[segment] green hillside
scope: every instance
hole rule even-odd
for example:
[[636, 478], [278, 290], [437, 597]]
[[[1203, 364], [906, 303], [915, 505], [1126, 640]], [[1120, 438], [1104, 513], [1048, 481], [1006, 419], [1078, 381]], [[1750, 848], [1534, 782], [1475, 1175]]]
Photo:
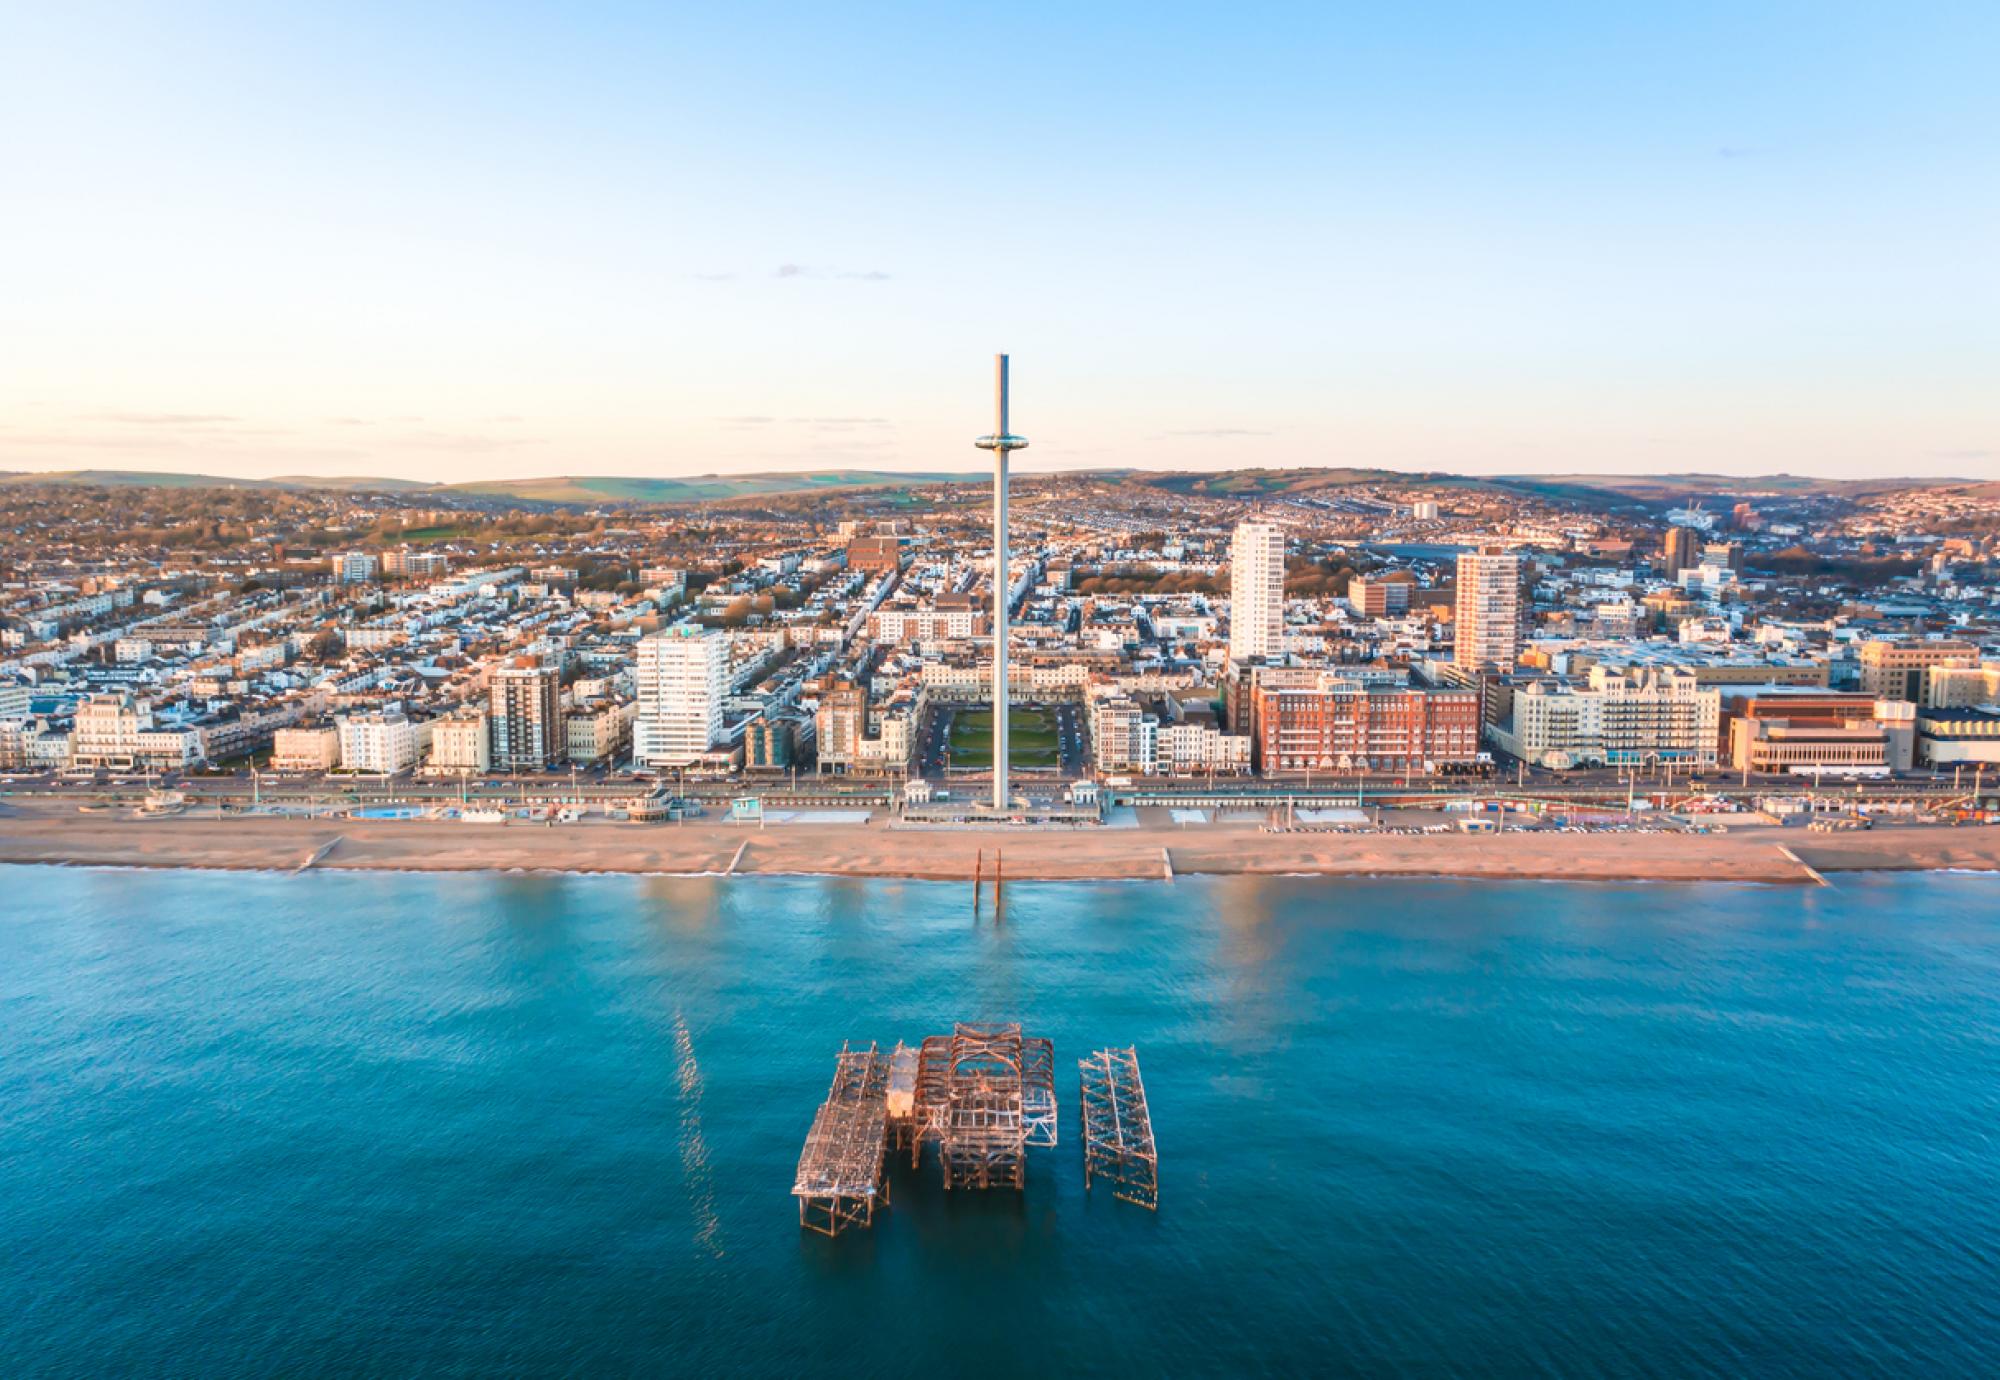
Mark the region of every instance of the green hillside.
[[1829, 497], [1858, 498], [1884, 493], [1949, 485], [1966, 481], [1940, 477], [1882, 478], [1840, 480], [1785, 474], [1750, 476], [1690, 472], [1653, 475], [1517, 475], [1500, 477], [1499, 482], [1522, 491], [1543, 494], [1560, 491], [1584, 490], [1652, 502], [1673, 502], [1692, 496], [1767, 493], [1791, 497]]
[[231, 478], [190, 473], [98, 469], [68, 471], [0, 472], [0, 484], [31, 484], [189, 488], [314, 489], [408, 493], [433, 492], [515, 500], [526, 503], [593, 504], [610, 502], [675, 503], [739, 499], [753, 496], [823, 492], [966, 481], [975, 477], [965, 473], [834, 470], [659, 478], [616, 476], [570, 476], [478, 481], [446, 486], [398, 478], [290, 475], [258, 479]]
[[[0, 484], [321, 490], [456, 494], [536, 504], [671, 504], [948, 483], [985, 483], [982, 472], [905, 472], [870, 470], [829, 470], [700, 475], [680, 478], [609, 476], [560, 476], [441, 485], [390, 477], [283, 475], [255, 480], [178, 472], [88, 469], [68, 471], [0, 472]], [[1510, 492], [1549, 500], [1596, 504], [1617, 501], [1659, 503], [1757, 493], [1858, 498], [1905, 489], [1960, 485], [1974, 481], [1944, 478], [1833, 480], [1794, 475], [1738, 476], [1698, 473], [1633, 476], [1576, 474], [1473, 476], [1363, 468], [1293, 467], [1212, 472], [1107, 470], [1086, 472], [1106, 481], [1138, 484], [1178, 494], [1240, 499], [1307, 494], [1359, 485], [1441, 487]]]
[[305, 489], [329, 489], [380, 492], [414, 492], [434, 489], [440, 486], [424, 481], [376, 476], [331, 476], [288, 475], [274, 477], [264, 482], [274, 486]]
[[573, 476], [476, 482], [447, 486], [453, 492], [534, 502], [569, 503], [627, 502], [644, 503], [677, 503], [739, 499], [754, 496], [967, 481], [967, 474], [929, 472], [913, 473], [855, 470], [705, 475], [683, 478], [649, 478], [614, 476]]
[[272, 480], [233, 479], [187, 473], [90, 469], [89, 470], [0, 473], [0, 484], [39, 484], [108, 487], [133, 486], [183, 488], [216, 487], [257, 488], [278, 487]]
[[1297, 467], [1280, 469], [1245, 469], [1217, 472], [1133, 472], [1128, 481], [1176, 493], [1246, 499], [1283, 495], [1297, 495], [1361, 484], [1434, 488], [1447, 486], [1475, 490], [1502, 490], [1550, 500], [1600, 503], [1610, 500], [1669, 502], [1697, 496], [1755, 493], [1856, 498], [1904, 489], [1933, 487], [1965, 482], [1944, 478], [1837, 480], [1791, 475], [1745, 476], [1693, 473], [1636, 476], [1571, 474], [1478, 476], [1374, 469]]
[[425, 482], [373, 476], [280, 476], [258, 479], [215, 476], [192, 473], [97, 469], [66, 471], [0, 472], [0, 484], [31, 484], [104, 487], [219, 488], [266, 489], [324, 489], [385, 492], [423, 491], [436, 487]]

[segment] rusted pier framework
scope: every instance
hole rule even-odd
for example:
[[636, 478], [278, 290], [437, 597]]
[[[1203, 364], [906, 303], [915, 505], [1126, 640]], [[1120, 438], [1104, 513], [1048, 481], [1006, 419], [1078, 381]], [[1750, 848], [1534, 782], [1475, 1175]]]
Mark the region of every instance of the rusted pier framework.
[[1022, 1073], [1023, 1043], [1018, 1023], [961, 1023], [955, 1026], [949, 1048], [949, 1080], [940, 1157], [945, 1188], [1024, 1188], [1026, 1131]]
[[898, 1041], [889, 1058], [889, 1071], [886, 1089], [887, 1141], [890, 1150], [899, 1153], [916, 1145], [920, 1132], [918, 1078], [921, 1066], [919, 1049]]
[[888, 1135], [887, 1100], [892, 1061], [872, 1043], [864, 1050], [843, 1044], [828, 1095], [816, 1114], [802, 1151], [793, 1193], [798, 1198], [801, 1225], [833, 1237], [846, 1227], [871, 1227], [876, 1205], [888, 1203], [888, 1187], [884, 1170]]
[[1054, 1147], [1059, 1141], [1052, 1040], [1023, 1036], [1017, 1023], [960, 1023], [951, 1036], [927, 1036], [918, 1054], [909, 1114], [900, 1126], [892, 1122], [892, 1141], [897, 1149], [908, 1149], [915, 1168], [927, 1143], [938, 1144], [946, 1187], [1020, 1187], [1025, 1149]]
[[1157, 1211], [1158, 1202], [1158, 1161], [1148, 1108], [1135, 1048], [1099, 1050], [1079, 1062], [1086, 1190], [1099, 1176], [1111, 1182], [1113, 1197]]
[[920, 1165], [924, 1144], [929, 1143], [941, 1144], [944, 1137], [949, 1104], [951, 1036], [928, 1036], [921, 1043], [915, 1089], [911, 1131], [907, 1139], [913, 1169]]
[[1058, 1142], [1058, 1122], [1055, 1086], [1055, 1071], [1052, 1040], [1039, 1037], [1024, 1037], [1022, 1041], [1022, 1091], [1025, 1144], [1030, 1148], [1054, 1148]]
[[936, 1144], [946, 1189], [1025, 1188], [1026, 1150], [1057, 1145], [1058, 1115], [1052, 1040], [1023, 1035], [1019, 1023], [958, 1023], [951, 1034], [926, 1037], [918, 1048], [899, 1042], [886, 1054], [873, 1044], [864, 1049], [843, 1045], [827, 1098], [816, 1115], [801, 1157], [793, 1194], [799, 1199], [801, 1224], [834, 1236], [849, 1226], [871, 1226], [875, 1207], [888, 1204], [887, 1155], [908, 1150], [912, 1169], [920, 1166], [926, 1144]]

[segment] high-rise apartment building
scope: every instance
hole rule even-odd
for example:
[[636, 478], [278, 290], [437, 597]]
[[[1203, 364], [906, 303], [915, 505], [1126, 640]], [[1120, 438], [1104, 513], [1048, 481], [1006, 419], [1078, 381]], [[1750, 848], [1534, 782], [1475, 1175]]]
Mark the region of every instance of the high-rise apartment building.
[[529, 657], [519, 657], [491, 672], [489, 688], [489, 717], [492, 744], [491, 763], [494, 769], [504, 771], [537, 771], [561, 760], [567, 748], [560, 708], [560, 672]]
[[1465, 552], [1458, 555], [1454, 623], [1455, 662], [1463, 669], [1513, 671], [1520, 647], [1520, 559], [1498, 547], [1486, 547], [1477, 552]]
[[1230, 658], [1239, 663], [1280, 653], [1282, 646], [1285, 551], [1283, 530], [1274, 524], [1242, 523], [1235, 530], [1231, 546]]
[[859, 757], [868, 722], [868, 702], [866, 689], [852, 684], [842, 684], [830, 688], [821, 696], [816, 714], [815, 734], [820, 765], [851, 768]]
[[635, 675], [638, 691], [638, 718], [634, 728], [634, 756], [639, 765], [651, 767], [683, 767], [695, 762], [722, 738], [723, 703], [728, 691], [729, 642], [726, 634], [690, 625], [676, 625], [643, 638], [638, 645]]
[[1668, 528], [1663, 539], [1662, 571], [1667, 579], [1675, 580], [1683, 570], [1699, 565], [1704, 538], [1696, 529], [1681, 525], [1673, 525]]

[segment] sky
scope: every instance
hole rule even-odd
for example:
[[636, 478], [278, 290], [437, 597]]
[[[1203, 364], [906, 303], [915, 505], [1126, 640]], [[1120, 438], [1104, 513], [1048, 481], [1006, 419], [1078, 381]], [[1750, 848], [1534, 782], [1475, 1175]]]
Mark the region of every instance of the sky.
[[1343, 465], [1476, 472], [1703, 472], [2000, 476], [2000, 4], [1826, 0], [1715, 3], [877, 4], [156, 3], [0, 0], [0, 469], [145, 468], [241, 476], [312, 473], [462, 480], [568, 474], [666, 475], [837, 467], [978, 471], [972, 437], [991, 428], [991, 354], [1012, 352], [1019, 470]]

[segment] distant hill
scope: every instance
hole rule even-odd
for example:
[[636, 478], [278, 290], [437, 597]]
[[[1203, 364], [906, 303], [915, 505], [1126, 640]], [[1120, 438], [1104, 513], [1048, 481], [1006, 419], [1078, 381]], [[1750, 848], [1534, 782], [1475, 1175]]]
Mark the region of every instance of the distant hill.
[[1894, 491], [1962, 484], [1968, 481], [1946, 478], [1897, 478], [1837, 480], [1791, 475], [1746, 476], [1694, 473], [1639, 476], [1572, 474], [1482, 476], [1351, 468], [1291, 468], [1283, 469], [1246, 469], [1218, 472], [1132, 472], [1128, 481], [1178, 493], [1242, 499], [1302, 494], [1357, 485], [1375, 485], [1507, 491], [1550, 500], [1601, 503], [1611, 498], [1650, 503], [1678, 502], [1691, 497], [1755, 494], [1859, 498]]
[[1500, 482], [1525, 493], [1550, 494], [1555, 491], [1589, 490], [1649, 502], [1670, 502], [1710, 495], [1772, 494], [1788, 497], [1831, 497], [1858, 498], [1903, 490], [1950, 486], [1968, 481], [1945, 477], [1880, 478], [1839, 480], [1785, 474], [1749, 476], [1689, 472], [1673, 474], [1635, 476], [1615, 475], [1517, 475], [1500, 477]]
[[[93, 469], [68, 471], [0, 472], [0, 484], [321, 490], [415, 494], [429, 492], [539, 504], [585, 505], [609, 503], [674, 504], [930, 484], [987, 482], [984, 473], [835, 470], [709, 474], [688, 477], [560, 476], [441, 485], [399, 478], [291, 475], [251, 479], [151, 471]], [[1660, 504], [1752, 494], [1857, 498], [1909, 489], [1968, 485], [1979, 481], [1945, 478], [1834, 480], [1784, 474], [1752, 477], [1697, 473], [1637, 476], [1576, 474], [1475, 476], [1377, 469], [1300, 467], [1206, 472], [1109, 469], [1085, 472], [1107, 481], [1139, 484], [1173, 493], [1246, 500], [1369, 485], [1497, 491], [1585, 504], [1616, 502]]]
[[1309, 492], [1316, 489], [1361, 484], [1404, 482], [1443, 482], [1447, 477], [1368, 469], [1342, 468], [1290, 468], [1282, 469], [1242, 469], [1216, 472], [1134, 471], [1125, 476], [1129, 481], [1177, 493], [1222, 497], [1252, 498], [1268, 495]]
[[261, 479], [214, 476], [191, 473], [90, 469], [69, 471], [23, 472], [0, 472], [0, 484], [36, 484], [103, 487], [232, 488], [247, 489], [325, 489], [391, 492], [428, 490], [438, 487], [424, 482], [384, 477], [313, 476], [279, 476]]
[[431, 492], [516, 500], [524, 503], [591, 504], [614, 502], [665, 504], [737, 499], [746, 497], [969, 481], [968, 473], [843, 470], [706, 475], [683, 478], [653, 478], [614, 476], [574, 476], [482, 481], [447, 486], [397, 478], [287, 475], [260, 479], [222, 477], [188, 473], [118, 470], [77, 470], [37, 472], [0, 472], [0, 484], [44, 484], [77, 486], [334, 490], [409, 493]]
[[276, 476], [262, 482], [274, 487], [384, 492], [424, 491], [440, 487], [430, 482], [389, 477], [307, 476]]
[[450, 492], [551, 503], [597, 503], [606, 502], [679, 503], [736, 499], [755, 496], [970, 481], [966, 473], [837, 470], [829, 471], [775, 472], [666, 478], [568, 476], [530, 479], [485, 481], [444, 486]]
[[1301, 467], [1277, 469], [1243, 469], [1217, 472], [1135, 471], [1124, 476], [1128, 481], [1178, 493], [1240, 499], [1302, 494], [1366, 485], [1430, 488], [1448, 487], [1475, 490], [1506, 490], [1515, 486], [1506, 478], [1364, 468]]
[[188, 473], [91, 469], [87, 470], [34, 472], [0, 472], [0, 484], [41, 484], [110, 487], [129, 486], [186, 488], [207, 487], [263, 488], [284, 487], [271, 480], [231, 479]]

